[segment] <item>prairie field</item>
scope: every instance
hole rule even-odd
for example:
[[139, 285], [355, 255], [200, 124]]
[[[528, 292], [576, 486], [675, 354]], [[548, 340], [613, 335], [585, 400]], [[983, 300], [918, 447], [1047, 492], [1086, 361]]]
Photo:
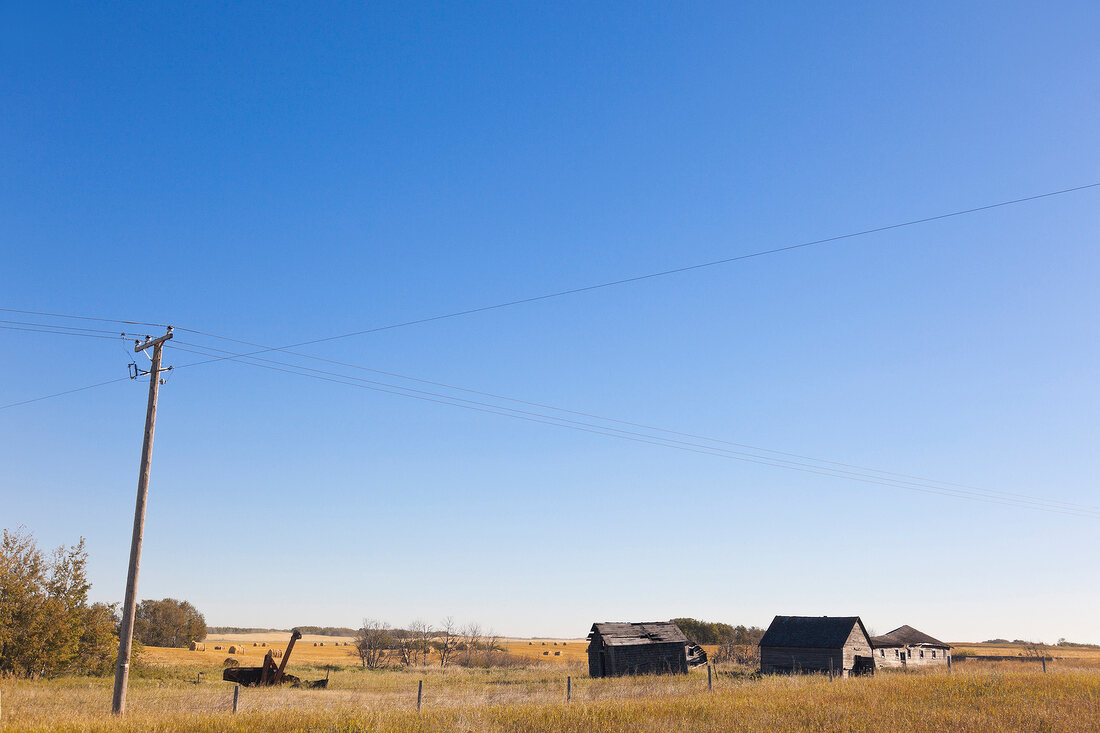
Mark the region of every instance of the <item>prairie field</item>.
[[[191, 652], [172, 649], [146, 649], [143, 665], [132, 675], [125, 718], [110, 715], [111, 679], [71, 678], [35, 681], [0, 678], [0, 728], [6, 731], [399, 731], [547, 731], [567, 733], [586, 731], [867, 731], [887, 729], [914, 731], [1096, 731], [1100, 717], [1100, 651], [1086, 650], [1049, 662], [1045, 675], [1035, 661], [968, 661], [955, 664], [952, 671], [880, 671], [873, 677], [830, 681], [824, 676], [760, 677], [743, 669], [717, 665], [713, 691], [707, 691], [707, 672], [701, 667], [687, 675], [589, 679], [583, 657], [584, 641], [567, 640], [568, 659], [540, 654], [563, 640], [508, 640], [504, 645], [517, 656], [527, 652], [529, 664], [487, 670], [431, 666], [403, 669], [361, 670], [351, 648], [332, 645], [328, 636], [323, 647], [300, 642], [287, 669], [305, 680], [330, 676], [329, 689], [241, 688], [238, 713], [232, 713], [233, 685], [220, 680], [224, 651]], [[263, 654], [247, 646], [242, 664], [258, 664]], [[424, 682], [423, 709], [416, 711], [417, 684]], [[566, 701], [566, 676], [572, 677], [572, 701]], [[239, 636], [231, 641], [253, 643]]]

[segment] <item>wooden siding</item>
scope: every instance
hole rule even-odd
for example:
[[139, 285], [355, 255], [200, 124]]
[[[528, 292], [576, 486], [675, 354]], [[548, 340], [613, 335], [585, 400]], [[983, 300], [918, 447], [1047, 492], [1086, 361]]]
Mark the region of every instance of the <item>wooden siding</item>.
[[[588, 646], [589, 666], [589, 673], [592, 677], [658, 673], [687, 673], [688, 669], [686, 646], [681, 642], [607, 646], [599, 636], [595, 635]], [[604, 661], [601, 666], [601, 655]]]
[[843, 657], [841, 649], [777, 647], [765, 647], [760, 647], [761, 671], [766, 674], [782, 673], [829, 672], [831, 662], [833, 671], [839, 674], [842, 670]]
[[843, 648], [844, 670], [845, 676], [855, 667], [855, 656], [860, 656], [870, 658], [874, 655], [870, 640], [864, 632], [859, 624], [855, 624]]
[[827, 673], [831, 670], [836, 674], [847, 676], [854, 669], [856, 656], [872, 658], [873, 652], [870, 641], [858, 623], [855, 623], [842, 647], [829, 648], [775, 647], [761, 646], [761, 671], [766, 674], [781, 673]]
[[[940, 666], [946, 666], [950, 652], [948, 648], [912, 645], [910, 646], [900, 646], [876, 648], [874, 657], [876, 666], [882, 668], [899, 668], [918, 667], [922, 668]], [[903, 660], [903, 656], [908, 652], [909, 656]], [[923, 650], [923, 659], [920, 655]], [[932, 656], [934, 651], [936, 657]]]

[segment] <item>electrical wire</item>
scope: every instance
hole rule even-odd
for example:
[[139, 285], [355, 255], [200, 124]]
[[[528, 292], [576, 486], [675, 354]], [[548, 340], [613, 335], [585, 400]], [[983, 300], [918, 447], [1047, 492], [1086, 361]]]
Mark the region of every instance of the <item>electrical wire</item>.
[[[455, 397], [287, 363], [253, 357], [228, 356], [227, 360], [305, 377], [441, 404], [594, 434], [791, 470], [938, 495], [1083, 517], [1100, 519], [1100, 509], [1095, 510], [1081, 505], [1077, 508], [1062, 502], [985, 495], [969, 491], [894, 479], [737, 451], [609, 427]], [[221, 350], [177, 341], [173, 346], [176, 350], [202, 355]]]
[[[555, 406], [457, 386], [363, 366], [287, 350], [279, 348], [281, 352], [323, 362], [480, 396], [621, 425], [725, 445], [837, 467], [841, 469], [856, 469], [861, 472], [869, 472], [893, 479], [911, 479], [924, 484], [933, 484], [943, 488], [953, 488], [995, 496], [1035, 501], [1075, 508], [1100, 511], [1100, 507], [1059, 501], [1023, 494], [995, 490], [964, 484], [943, 481], [915, 475], [888, 471], [861, 465], [841, 462], [720, 439], [694, 433], [689, 433]], [[239, 354], [207, 346], [203, 346], [210, 351], [303, 369], [313, 372], [344, 377], [348, 375], [263, 359], [247, 353]], [[253, 346], [263, 345], [219, 335], [221, 339]], [[371, 383], [401, 389], [410, 388], [367, 380], [363, 380]], [[180, 366], [183, 368], [209, 362], [197, 362]], [[176, 345], [185, 346], [189, 343], [177, 340]]]
[[[1079, 186], [1057, 190], [907, 221], [735, 256], [574, 288], [473, 308], [334, 335], [291, 344], [284, 347], [263, 349], [269, 351], [295, 348], [448, 319], [546, 300], [708, 268], [775, 254], [792, 251], [947, 219], [1100, 187], [1100, 181]], [[207, 333], [190, 329], [178, 328], [199, 335], [212, 336]]]
[[89, 385], [52, 394], [3, 405], [0, 405], [0, 410], [11, 408], [61, 396], [83, 391], [123, 381], [128, 381], [131, 377], [122, 377]]
[[104, 339], [113, 340], [118, 340], [126, 336], [122, 334], [113, 336], [91, 333], [80, 333], [69, 331], [51, 330], [39, 328], [34, 328], [4, 325], [0, 325], [0, 329], [28, 332], [48, 333], [49, 334], [79, 337]]
[[17, 313], [27, 315], [32, 315], [74, 319], [113, 323], [119, 323], [133, 325], [152, 326], [162, 328], [167, 328], [169, 324], [163, 324], [120, 319], [112, 319], [86, 316], [82, 315], [63, 314], [6, 308], [0, 308], [0, 312]]

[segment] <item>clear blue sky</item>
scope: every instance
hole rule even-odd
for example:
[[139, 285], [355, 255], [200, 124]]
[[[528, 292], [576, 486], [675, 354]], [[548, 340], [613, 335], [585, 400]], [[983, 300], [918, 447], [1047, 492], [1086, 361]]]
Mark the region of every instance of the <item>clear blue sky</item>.
[[[483, 4], [9, 5], [0, 12], [0, 307], [168, 323], [277, 346], [691, 264], [1100, 181], [1100, 8], [1096, 3], [988, 4], [555, 4], [545, 8]], [[918, 493], [604, 437], [223, 362], [174, 371], [161, 393], [140, 596], [189, 598], [213, 624], [275, 626], [455, 618], [514, 634], [583, 635], [591, 622], [683, 616], [765, 625], [774, 614], [860, 614], [879, 633], [907, 623], [944, 638], [1100, 639], [1100, 520]], [[305, 347], [318, 356], [626, 420], [837, 461], [1082, 504], [1100, 505], [1100, 252], [1100, 188], [1031, 203], [639, 283]], [[0, 527], [26, 526], [48, 547], [87, 537], [96, 599], [122, 597], [146, 389], [127, 381], [0, 411]], [[128, 359], [124, 343], [0, 329], [0, 405], [124, 376]], [[184, 365], [200, 357], [167, 348], [166, 363]], [[179, 342], [234, 345], [180, 333]]]

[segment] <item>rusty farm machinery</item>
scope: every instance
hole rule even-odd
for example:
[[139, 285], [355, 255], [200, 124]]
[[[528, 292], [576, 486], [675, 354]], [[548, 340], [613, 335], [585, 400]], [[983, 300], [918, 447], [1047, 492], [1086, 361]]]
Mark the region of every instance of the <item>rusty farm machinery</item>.
[[328, 682], [328, 678], [314, 681], [304, 681], [293, 675], [287, 674], [285, 670], [296, 642], [302, 635], [298, 629], [294, 629], [286, 649], [279, 664], [275, 663], [272, 651], [268, 651], [264, 658], [262, 666], [256, 667], [228, 667], [223, 672], [223, 680], [233, 682], [243, 686], [271, 686], [289, 684], [296, 687], [325, 688]]

